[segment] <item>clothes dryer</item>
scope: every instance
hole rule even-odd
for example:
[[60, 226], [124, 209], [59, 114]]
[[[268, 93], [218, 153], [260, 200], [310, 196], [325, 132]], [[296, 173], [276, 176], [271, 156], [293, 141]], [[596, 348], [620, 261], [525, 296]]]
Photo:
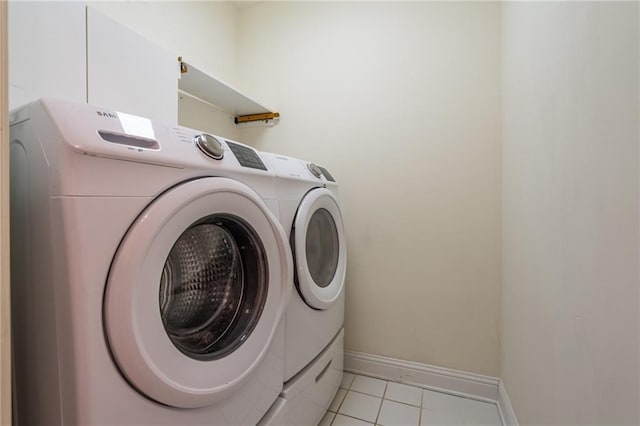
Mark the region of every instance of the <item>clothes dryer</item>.
[[285, 387], [281, 400], [267, 418], [265, 423], [282, 424], [311, 424], [318, 421], [328, 407], [341, 382], [343, 363], [343, 336], [346, 259], [346, 240], [338, 193], [338, 185], [332, 175], [324, 168], [300, 159], [269, 153], [262, 153], [265, 160], [276, 173], [276, 187], [279, 203], [280, 222], [288, 234], [294, 261], [294, 290], [285, 313]]
[[40, 100], [11, 114], [11, 223], [13, 342], [15, 373], [16, 418], [18, 425], [85, 424], [255, 425], [282, 392], [284, 347], [282, 315], [291, 289], [292, 261], [286, 235], [273, 212], [277, 209], [273, 172], [267, 168], [259, 153], [248, 146], [183, 127], [164, 124], [104, 108], [56, 100]]

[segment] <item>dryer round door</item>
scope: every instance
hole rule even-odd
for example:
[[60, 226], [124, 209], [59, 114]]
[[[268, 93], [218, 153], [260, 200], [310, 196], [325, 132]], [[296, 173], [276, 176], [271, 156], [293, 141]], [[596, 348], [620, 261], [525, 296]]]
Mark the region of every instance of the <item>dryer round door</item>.
[[261, 362], [272, 341], [287, 300], [292, 272], [292, 262], [284, 232], [274, 216], [255, 192], [239, 182], [224, 178], [202, 178], [176, 186], [153, 201], [131, 226], [121, 243], [112, 264], [106, 286], [104, 316], [106, 333], [115, 360], [130, 383], [148, 397], [166, 405], [186, 408], [206, 406], [222, 399], [238, 389]]
[[312, 308], [321, 310], [330, 308], [338, 298], [343, 290], [346, 270], [346, 241], [341, 213], [336, 199], [330, 191], [324, 188], [312, 189], [305, 195], [298, 209], [294, 223], [293, 246], [297, 286], [305, 302]]

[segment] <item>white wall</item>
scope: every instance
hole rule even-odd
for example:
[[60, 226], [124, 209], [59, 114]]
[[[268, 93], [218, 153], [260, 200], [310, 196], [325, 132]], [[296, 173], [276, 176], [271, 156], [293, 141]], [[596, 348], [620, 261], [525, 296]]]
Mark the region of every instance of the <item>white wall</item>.
[[504, 3], [503, 8], [503, 255], [502, 376], [521, 424], [637, 424], [639, 403], [638, 300], [638, 222], [639, 62], [638, 2], [536, 3]]
[[242, 140], [254, 144], [257, 148], [305, 158], [327, 167], [340, 183], [349, 244], [345, 348], [493, 375], [499, 373], [500, 235], [500, 8], [492, 3], [316, 3], [269, 2], [242, 9], [239, 15], [238, 64], [241, 88], [276, 107], [283, 117], [275, 128], [242, 130]]

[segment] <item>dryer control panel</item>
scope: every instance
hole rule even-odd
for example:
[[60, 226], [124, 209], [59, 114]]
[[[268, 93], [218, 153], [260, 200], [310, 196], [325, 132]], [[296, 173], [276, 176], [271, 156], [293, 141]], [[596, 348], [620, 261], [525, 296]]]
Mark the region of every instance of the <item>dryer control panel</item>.
[[336, 182], [334, 177], [331, 175], [327, 169], [321, 166], [318, 166], [322, 173], [328, 181], [332, 182]]

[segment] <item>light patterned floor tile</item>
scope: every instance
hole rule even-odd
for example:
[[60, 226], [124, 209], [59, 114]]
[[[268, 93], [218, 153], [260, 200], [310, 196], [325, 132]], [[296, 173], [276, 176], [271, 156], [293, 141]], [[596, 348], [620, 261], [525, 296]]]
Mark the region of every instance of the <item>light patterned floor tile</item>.
[[428, 390], [423, 390], [423, 397], [422, 408], [438, 412], [458, 413], [463, 414], [463, 408], [464, 398], [462, 398], [447, 394]]
[[352, 391], [348, 391], [346, 396], [338, 412], [338, 413], [353, 417], [370, 422], [375, 422], [382, 399]]
[[387, 382], [383, 380], [373, 378], [364, 376], [356, 375], [351, 385], [350, 390], [359, 392], [378, 397], [382, 397], [384, 394]]
[[463, 405], [463, 415], [466, 425], [483, 425], [500, 426], [501, 422], [499, 413], [496, 404], [468, 399], [466, 399]]
[[337, 414], [333, 422], [333, 426], [370, 426], [374, 424], [357, 419], [339, 414]]
[[384, 426], [418, 426], [420, 414], [420, 408], [418, 407], [408, 405], [386, 400], [384, 400], [381, 409], [377, 422], [377, 424]]
[[461, 413], [438, 412], [434, 411], [423, 409], [421, 415], [420, 426], [461, 426], [465, 424]]
[[388, 382], [387, 389], [383, 398], [412, 405], [419, 407], [421, 406], [422, 393], [422, 389], [412, 386], [410, 386], [393, 382]]
[[399, 426], [502, 426], [498, 410], [496, 404], [423, 389], [417, 387], [344, 372], [342, 381], [334, 399], [318, 426]]

